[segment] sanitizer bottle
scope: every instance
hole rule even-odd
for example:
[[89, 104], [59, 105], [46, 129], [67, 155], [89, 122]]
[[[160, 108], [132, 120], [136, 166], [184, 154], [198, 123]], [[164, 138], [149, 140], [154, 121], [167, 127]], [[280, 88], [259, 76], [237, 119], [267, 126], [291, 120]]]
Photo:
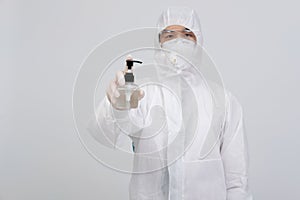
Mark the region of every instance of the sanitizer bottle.
[[138, 84], [137, 86], [134, 82], [134, 75], [132, 69], [132, 68], [135, 62], [136, 63], [142, 64], [142, 62], [140, 61], [129, 59], [127, 59], [126, 62], [127, 66], [127, 70], [124, 76], [125, 80], [125, 85], [117, 87], [120, 95], [116, 102], [116, 108], [120, 110], [127, 110], [131, 108], [137, 108], [138, 104]]

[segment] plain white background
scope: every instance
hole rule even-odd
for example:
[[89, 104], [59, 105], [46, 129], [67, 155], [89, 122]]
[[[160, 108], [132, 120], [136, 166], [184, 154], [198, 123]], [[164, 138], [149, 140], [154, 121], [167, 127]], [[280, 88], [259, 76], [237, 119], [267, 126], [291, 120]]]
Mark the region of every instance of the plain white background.
[[183, 2], [175, 1], [114, 1], [58, 0], [45, 1], [33, 0], [0, 0], [0, 7], [0, 116], [0, 199], [6, 200], [71, 199], [75, 200], [118, 199], [126, 199], [128, 195], [128, 175], [113, 171], [101, 165], [86, 152], [78, 139], [72, 116], [72, 87], [81, 63], [91, 50], [98, 44], [112, 35], [133, 28], [154, 26], [161, 11], [171, 5], [182, 5], [193, 7], [200, 15], [204, 37], [204, 45], [222, 73], [226, 87], [235, 94], [244, 108], [250, 153], [250, 186], [256, 200], [265, 200], [300, 199], [299, 153], [300, 137], [299, 118], [300, 120], [299, 67], [300, 26], [299, 3], [295, 0], [276, 1], [266, 0], [240, 1], [236, 0], [223, 1], [219, 0], [188, 0]]

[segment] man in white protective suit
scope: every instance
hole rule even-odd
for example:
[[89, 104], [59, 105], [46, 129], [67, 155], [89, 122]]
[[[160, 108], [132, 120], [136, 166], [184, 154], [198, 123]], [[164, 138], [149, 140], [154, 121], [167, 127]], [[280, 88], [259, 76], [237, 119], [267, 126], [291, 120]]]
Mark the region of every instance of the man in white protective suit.
[[148, 85], [137, 91], [135, 97], [138, 102], [138, 107], [127, 110], [118, 110], [115, 105], [120, 95], [116, 87], [125, 84], [124, 71], [119, 71], [109, 85], [106, 92], [106, 96], [97, 107], [95, 121], [90, 125], [89, 130], [96, 139], [101, 137], [99, 126], [113, 145], [118, 145], [121, 133], [126, 133], [132, 142], [134, 157], [134, 167], [129, 188], [129, 195], [131, 200], [252, 200], [248, 187], [248, 158], [246, 137], [243, 126], [243, 114], [241, 106], [233, 95], [218, 84], [207, 80], [200, 76], [190, 62], [179, 55], [192, 59], [203, 45], [203, 40], [198, 17], [192, 8], [170, 8], [163, 12], [158, 21], [158, 47], [167, 51], [156, 52], [155, 59], [160, 69], [158, 74], [160, 85]]

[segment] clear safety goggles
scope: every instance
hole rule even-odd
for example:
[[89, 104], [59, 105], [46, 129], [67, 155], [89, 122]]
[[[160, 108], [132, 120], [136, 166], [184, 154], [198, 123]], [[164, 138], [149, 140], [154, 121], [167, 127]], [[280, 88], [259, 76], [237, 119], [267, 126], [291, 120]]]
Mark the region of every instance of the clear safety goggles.
[[194, 33], [190, 30], [186, 28], [186, 29], [180, 31], [174, 30], [169, 30], [165, 29], [160, 32], [159, 35], [159, 41], [162, 42], [168, 41], [173, 39], [180, 38], [178, 37], [194, 41], [196, 41], [196, 37]]

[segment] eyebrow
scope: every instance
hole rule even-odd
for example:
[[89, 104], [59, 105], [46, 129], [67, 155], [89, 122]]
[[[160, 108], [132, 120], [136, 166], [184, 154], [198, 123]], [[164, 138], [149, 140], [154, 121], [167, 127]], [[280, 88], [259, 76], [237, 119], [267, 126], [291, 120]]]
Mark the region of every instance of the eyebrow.
[[[160, 32], [163, 33], [167, 32], [168, 33], [178, 31], [176, 30], [171, 30], [165, 29]], [[180, 30], [183, 31], [188, 32], [192, 32], [190, 29], [186, 28], [182, 29], [184, 30]]]
[[175, 30], [171, 30], [165, 29], [160, 32], [163, 33], [167, 32], [167, 33], [171, 32], [175, 32]]

